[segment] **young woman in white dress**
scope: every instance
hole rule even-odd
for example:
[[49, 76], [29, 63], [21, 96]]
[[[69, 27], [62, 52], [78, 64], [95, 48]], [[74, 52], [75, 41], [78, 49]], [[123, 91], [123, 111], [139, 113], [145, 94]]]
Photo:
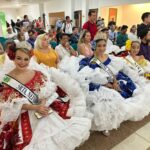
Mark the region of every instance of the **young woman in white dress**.
[[[86, 108], [85, 99], [84, 95], [77, 82], [64, 73], [59, 71], [60, 70], [52, 69], [47, 70], [47, 68], [43, 66], [39, 66], [38, 64], [33, 62], [29, 65], [32, 54], [30, 50], [31, 49], [30, 45], [21, 47], [23, 46], [19, 45], [17, 49], [11, 49], [13, 55], [9, 56], [15, 64], [11, 69], [5, 70], [6, 75], [1, 76], [2, 83], [0, 87], [0, 123], [0, 149], [27, 150], [73, 150], [86, 140], [89, 136], [89, 131], [91, 127], [91, 121], [85, 117]], [[31, 99], [36, 96], [36, 103]]]
[[126, 44], [126, 47], [129, 52], [129, 55], [125, 57], [125, 59], [130, 68], [139, 74], [139, 76], [144, 76], [148, 78], [150, 78], [150, 63], [149, 61], [145, 59], [143, 55], [140, 56], [138, 55], [140, 50], [140, 42], [138, 41], [134, 41], [128, 40]]
[[86, 96], [87, 108], [89, 112], [93, 114], [92, 126], [92, 130], [101, 131], [106, 131], [118, 128], [121, 123], [126, 120], [130, 120], [135, 121], [143, 119], [147, 115], [149, 114], [150, 110], [150, 103], [149, 94], [148, 90], [150, 86], [143, 77], [139, 77], [136, 73], [129, 68], [124, 59], [120, 58], [110, 55], [105, 54], [106, 46], [106, 40], [102, 39], [98, 39], [96, 42], [96, 48], [95, 52], [94, 57], [88, 58], [81, 56], [78, 58], [73, 57], [69, 58], [66, 57], [60, 64], [59, 68], [65, 72], [67, 72], [80, 83], [80, 85], [84, 91]]

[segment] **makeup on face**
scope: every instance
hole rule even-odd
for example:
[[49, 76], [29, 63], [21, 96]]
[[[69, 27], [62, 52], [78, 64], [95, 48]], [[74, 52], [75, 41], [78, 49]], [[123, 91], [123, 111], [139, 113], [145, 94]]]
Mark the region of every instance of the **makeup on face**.
[[69, 40], [68, 36], [63, 36], [61, 40], [61, 42], [63, 45], [67, 43]]
[[102, 40], [103, 41], [100, 41], [97, 43], [96, 50], [98, 52], [104, 53], [106, 50], [106, 42]]
[[49, 43], [49, 41], [48, 36], [44, 36], [42, 40], [42, 47], [48, 47]]
[[14, 61], [15, 64], [17, 69], [22, 70], [28, 69], [26, 68], [29, 66], [30, 58], [28, 54], [21, 50], [17, 50]]
[[134, 55], [137, 55], [139, 53], [140, 49], [140, 44], [136, 42], [134, 42], [133, 44], [132, 42], [131, 49], [130, 53]]
[[88, 31], [85, 36], [85, 41], [90, 42], [91, 40], [91, 35]]

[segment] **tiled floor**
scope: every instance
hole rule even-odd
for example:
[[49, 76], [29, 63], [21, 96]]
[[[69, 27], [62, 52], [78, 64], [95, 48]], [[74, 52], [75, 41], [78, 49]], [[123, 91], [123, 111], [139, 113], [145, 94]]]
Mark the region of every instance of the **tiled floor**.
[[134, 133], [119, 144], [113, 148], [111, 149], [114, 150], [146, 150], [150, 148], [150, 121], [149, 123], [145, 125], [145, 126], [138, 130]]
[[88, 140], [83, 145], [76, 149], [79, 150], [150, 150], [150, 115], [146, 117], [141, 121], [135, 122], [128, 121], [123, 123], [119, 129], [111, 131], [111, 135], [108, 137], [103, 136], [100, 132], [93, 132]]

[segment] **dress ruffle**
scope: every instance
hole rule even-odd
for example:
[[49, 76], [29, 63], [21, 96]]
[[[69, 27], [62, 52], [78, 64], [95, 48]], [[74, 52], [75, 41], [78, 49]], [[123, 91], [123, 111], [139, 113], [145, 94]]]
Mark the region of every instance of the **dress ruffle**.
[[[72, 56], [73, 57], [67, 58], [67, 57], [60, 63], [59, 67], [62, 71], [67, 72], [75, 79], [77, 80], [84, 91], [86, 91], [86, 100], [88, 113], [89, 112], [93, 114], [92, 126], [92, 130], [96, 130], [101, 131], [106, 130], [110, 130], [118, 128], [121, 123], [122, 122], [128, 120], [136, 121], [141, 120], [150, 113], [150, 103], [149, 92], [150, 85], [144, 78], [140, 77], [127, 66], [125, 62], [122, 58], [117, 58], [114, 56], [109, 56], [111, 60], [111, 62], [109, 62], [108, 67], [110, 68], [114, 75], [116, 75], [121, 71], [129, 77], [130, 77], [134, 84], [132, 92], [132, 97], [124, 99], [120, 94], [121, 93], [116, 92], [115, 90], [106, 88], [102, 86], [100, 86], [98, 90], [96, 87], [94, 91], [89, 91], [89, 86], [92, 82], [95, 85], [103, 85], [108, 83], [107, 78], [108, 76], [109, 75], [102, 71], [98, 68], [93, 69], [89, 66], [88, 62], [90, 58], [84, 58], [87, 60], [80, 68], [79, 63], [80, 65], [81, 60], [83, 60], [83, 56], [76, 58]], [[135, 88], [136, 85], [136, 90]]]
[[[91, 120], [85, 117], [86, 115], [86, 110], [85, 97], [77, 82], [68, 75], [56, 69], [50, 69], [43, 65], [39, 65], [33, 60], [32, 59], [29, 68], [38, 71], [40, 71], [47, 77], [44, 86], [40, 89], [40, 93], [39, 94], [40, 98], [46, 98], [48, 99], [47, 104], [50, 104], [56, 99], [57, 93], [55, 93], [56, 89], [56, 86], [60, 86], [68, 95], [70, 98], [70, 107], [69, 114], [71, 118], [72, 119], [65, 119], [65, 120], [59, 116], [56, 112], [54, 112], [47, 117], [43, 118], [39, 120], [35, 117], [34, 111], [28, 111], [33, 135], [30, 144], [25, 147], [24, 150], [73, 150], [86, 140], [88, 139], [90, 132], [89, 133], [91, 126]], [[28, 103], [27, 99], [23, 98], [20, 102], [22, 101], [19, 106], [15, 115], [14, 116], [13, 120], [15, 120], [19, 117], [21, 106], [26, 103]], [[0, 72], [3, 76], [6, 72], [7, 73], [13, 69], [15, 67], [11, 67], [4, 71], [4, 70]], [[7, 122], [12, 121], [11, 117], [7, 118]], [[11, 105], [12, 113], [15, 108], [13, 105]], [[9, 63], [7, 64], [6, 62], [5, 66], [9, 65]], [[19, 101], [18, 98], [17, 101]]]

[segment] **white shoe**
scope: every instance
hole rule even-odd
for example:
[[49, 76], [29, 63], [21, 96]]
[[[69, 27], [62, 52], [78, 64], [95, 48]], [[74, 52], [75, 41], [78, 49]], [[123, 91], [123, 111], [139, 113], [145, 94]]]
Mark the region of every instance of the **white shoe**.
[[102, 132], [104, 136], [105, 135], [106, 137], [110, 136], [110, 132], [107, 130], [106, 130]]

